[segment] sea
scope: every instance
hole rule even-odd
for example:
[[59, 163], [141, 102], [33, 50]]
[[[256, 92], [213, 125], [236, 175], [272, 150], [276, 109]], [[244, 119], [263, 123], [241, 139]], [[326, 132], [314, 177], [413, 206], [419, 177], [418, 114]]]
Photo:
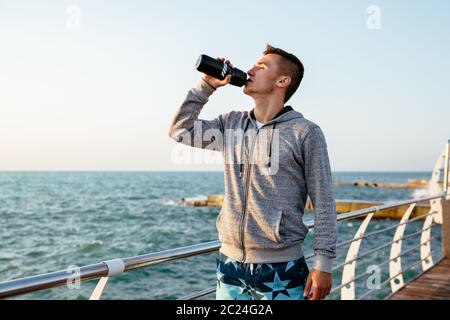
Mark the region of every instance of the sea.
[[[115, 258], [123, 258], [217, 240], [216, 220], [220, 207], [189, 207], [178, 204], [180, 199], [204, 197], [211, 194], [224, 194], [223, 172], [0, 172], [0, 282], [87, 265]], [[198, 256], [133, 271], [111, 278], [101, 299], [177, 299], [215, 286], [216, 252]], [[356, 298], [371, 290], [370, 295], [365, 299], [383, 299], [390, 293], [389, 278], [389, 265], [382, 263], [389, 259], [390, 245], [383, 249], [364, 258], [356, 264], [356, 275], [364, 275], [356, 281]], [[429, 195], [428, 191], [420, 189], [396, 189], [349, 186], [335, 186], [333, 191], [336, 199], [365, 200], [387, 203]], [[332, 172], [333, 180], [404, 183], [409, 179], [429, 179], [432, 172]], [[18, 296], [11, 299], [88, 299], [98, 281], [94, 280], [74, 286], [56, 288]], [[395, 228], [362, 241], [360, 254], [392, 241]], [[362, 219], [338, 222], [338, 243], [353, 238]], [[432, 227], [433, 262], [439, 261], [441, 255], [440, 224]], [[399, 220], [375, 219], [369, 225], [368, 232], [379, 230], [397, 224]], [[421, 259], [418, 249], [404, 256], [401, 261], [404, 268], [414, 264]], [[421, 273], [421, 264], [404, 273], [404, 280], [409, 281]], [[417, 236], [404, 240], [403, 245], [404, 250], [418, 246], [421, 237]], [[338, 249], [334, 265], [338, 265], [345, 261], [348, 246]], [[407, 225], [405, 235], [422, 229], [423, 219]], [[304, 251], [308, 254], [312, 252], [312, 229], [304, 241]], [[342, 272], [341, 268], [333, 272], [333, 287], [341, 284]], [[373, 266], [381, 265], [378, 279], [373, 278]], [[331, 300], [340, 299], [340, 289], [326, 298]], [[314, 213], [308, 212], [303, 216], [304, 221], [314, 220]], [[201, 299], [216, 299], [213, 293]], [[308, 266], [312, 268], [313, 260], [308, 260]]]

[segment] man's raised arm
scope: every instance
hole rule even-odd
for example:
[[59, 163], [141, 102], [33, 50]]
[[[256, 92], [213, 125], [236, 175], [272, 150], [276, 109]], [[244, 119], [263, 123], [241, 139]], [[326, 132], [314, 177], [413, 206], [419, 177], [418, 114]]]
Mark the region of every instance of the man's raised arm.
[[[204, 75], [198, 84], [196, 88], [192, 88], [188, 93], [180, 108], [176, 112], [169, 129], [169, 136], [176, 141], [190, 146], [205, 149], [206, 148], [217, 151], [222, 151], [223, 147], [224, 131], [224, 121], [223, 114], [212, 120], [205, 120], [199, 119], [199, 115], [204, 105], [208, 102], [209, 98], [218, 88], [230, 83], [231, 75], [227, 76], [225, 80], [220, 80]], [[226, 63], [232, 64], [227, 59]], [[220, 60], [224, 60], [224, 58], [217, 58]]]

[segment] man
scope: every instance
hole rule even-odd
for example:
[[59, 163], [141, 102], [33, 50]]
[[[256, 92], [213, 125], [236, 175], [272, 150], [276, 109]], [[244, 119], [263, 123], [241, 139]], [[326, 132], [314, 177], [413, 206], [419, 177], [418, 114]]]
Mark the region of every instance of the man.
[[[223, 81], [204, 75], [196, 88], [190, 90], [185, 100], [177, 111], [168, 133], [175, 141], [192, 146], [220, 151], [225, 159], [225, 192], [223, 205], [216, 222], [219, 238], [222, 243], [217, 260], [217, 299], [304, 299], [317, 300], [325, 298], [329, 294], [332, 284], [332, 259], [336, 257], [335, 250], [337, 238], [335, 202], [332, 191], [332, 181], [326, 141], [320, 127], [289, 106], [284, 106], [300, 85], [304, 71], [301, 61], [295, 56], [280, 49], [267, 45], [262, 57], [247, 73], [249, 77], [243, 92], [254, 99], [254, 108], [249, 112], [235, 111], [221, 115], [213, 120], [200, 120], [198, 116], [211, 95], [219, 88], [230, 83], [231, 75]], [[315, 264], [310, 273], [304, 257], [302, 245], [308, 230], [302, 220], [308, 194], [313, 202], [315, 222], [313, 241], [313, 250], [316, 256]], [[231, 62], [222, 58], [217, 59], [232, 67]]]

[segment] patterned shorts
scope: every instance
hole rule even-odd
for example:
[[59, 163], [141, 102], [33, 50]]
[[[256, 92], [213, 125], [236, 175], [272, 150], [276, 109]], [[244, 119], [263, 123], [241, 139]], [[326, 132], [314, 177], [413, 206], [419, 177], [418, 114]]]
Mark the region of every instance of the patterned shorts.
[[247, 264], [236, 261], [219, 252], [219, 256], [216, 259], [217, 288], [216, 293], [216, 300], [304, 300], [303, 293], [309, 271], [304, 256], [297, 260], [280, 263]]

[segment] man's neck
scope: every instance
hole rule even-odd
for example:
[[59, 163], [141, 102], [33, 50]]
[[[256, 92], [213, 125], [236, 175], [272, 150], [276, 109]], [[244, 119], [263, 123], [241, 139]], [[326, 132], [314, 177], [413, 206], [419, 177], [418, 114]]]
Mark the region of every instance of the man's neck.
[[277, 96], [272, 99], [265, 97], [259, 98], [254, 98], [255, 104], [254, 113], [255, 119], [262, 123], [265, 123], [271, 120], [283, 109], [284, 105], [283, 101], [281, 101]]

